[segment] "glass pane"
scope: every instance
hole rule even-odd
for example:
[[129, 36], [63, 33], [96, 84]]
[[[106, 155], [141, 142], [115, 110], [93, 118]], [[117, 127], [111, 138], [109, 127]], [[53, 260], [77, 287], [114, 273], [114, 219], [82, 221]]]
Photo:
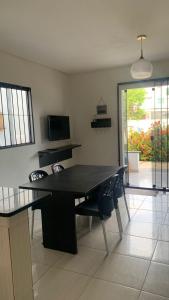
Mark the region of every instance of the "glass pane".
[[6, 141], [5, 145], [7, 146], [11, 145], [10, 133], [9, 122], [8, 115], [4, 115], [4, 122], [5, 136], [5, 143]]
[[28, 116], [24, 116], [25, 130], [25, 142], [28, 143], [30, 142], [29, 125], [29, 120]]
[[22, 95], [23, 109], [23, 113], [24, 115], [28, 115], [27, 99], [27, 95], [26, 91], [22, 91]]

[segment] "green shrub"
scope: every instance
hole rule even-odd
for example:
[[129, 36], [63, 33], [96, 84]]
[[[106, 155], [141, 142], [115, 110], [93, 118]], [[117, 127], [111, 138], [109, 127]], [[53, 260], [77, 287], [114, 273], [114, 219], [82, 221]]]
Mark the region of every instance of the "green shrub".
[[128, 151], [140, 151], [141, 155], [140, 159], [144, 161], [161, 161], [165, 162], [168, 161], [169, 155], [169, 126], [162, 126], [159, 120], [158, 122], [154, 122], [151, 126], [146, 132], [142, 131], [141, 132], [130, 130], [128, 136]]

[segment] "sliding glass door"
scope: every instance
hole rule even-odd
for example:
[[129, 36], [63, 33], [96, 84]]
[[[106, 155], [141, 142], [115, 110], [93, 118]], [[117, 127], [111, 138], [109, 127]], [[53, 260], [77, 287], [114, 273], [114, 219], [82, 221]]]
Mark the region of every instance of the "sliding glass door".
[[129, 186], [134, 186], [144, 188], [169, 189], [169, 166], [168, 162], [169, 156], [169, 79], [165, 79], [146, 81], [137, 83], [119, 84], [119, 132], [120, 154], [120, 162], [129, 166], [128, 171], [127, 182]]

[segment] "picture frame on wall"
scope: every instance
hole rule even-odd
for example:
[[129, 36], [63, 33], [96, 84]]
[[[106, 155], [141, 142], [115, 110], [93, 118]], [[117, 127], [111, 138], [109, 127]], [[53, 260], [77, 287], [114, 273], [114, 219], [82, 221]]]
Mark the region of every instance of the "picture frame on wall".
[[107, 114], [107, 105], [105, 104], [101, 104], [96, 106], [96, 110], [98, 115], [103, 114]]

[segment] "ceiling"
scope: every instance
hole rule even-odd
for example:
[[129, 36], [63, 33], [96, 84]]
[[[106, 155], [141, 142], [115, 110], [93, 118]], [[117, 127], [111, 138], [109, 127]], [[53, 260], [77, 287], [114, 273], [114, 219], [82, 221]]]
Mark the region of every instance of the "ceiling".
[[169, 40], [168, 36], [169, 22], [169, 0], [61, 0], [0, 0], [0, 49], [8, 53], [42, 64], [67, 73], [72, 73], [88, 71], [125, 65], [129, 64], [138, 59], [140, 52], [140, 45], [136, 38], [138, 34], [146, 34], [149, 38], [143, 43], [144, 57], [152, 61], [169, 59]]

